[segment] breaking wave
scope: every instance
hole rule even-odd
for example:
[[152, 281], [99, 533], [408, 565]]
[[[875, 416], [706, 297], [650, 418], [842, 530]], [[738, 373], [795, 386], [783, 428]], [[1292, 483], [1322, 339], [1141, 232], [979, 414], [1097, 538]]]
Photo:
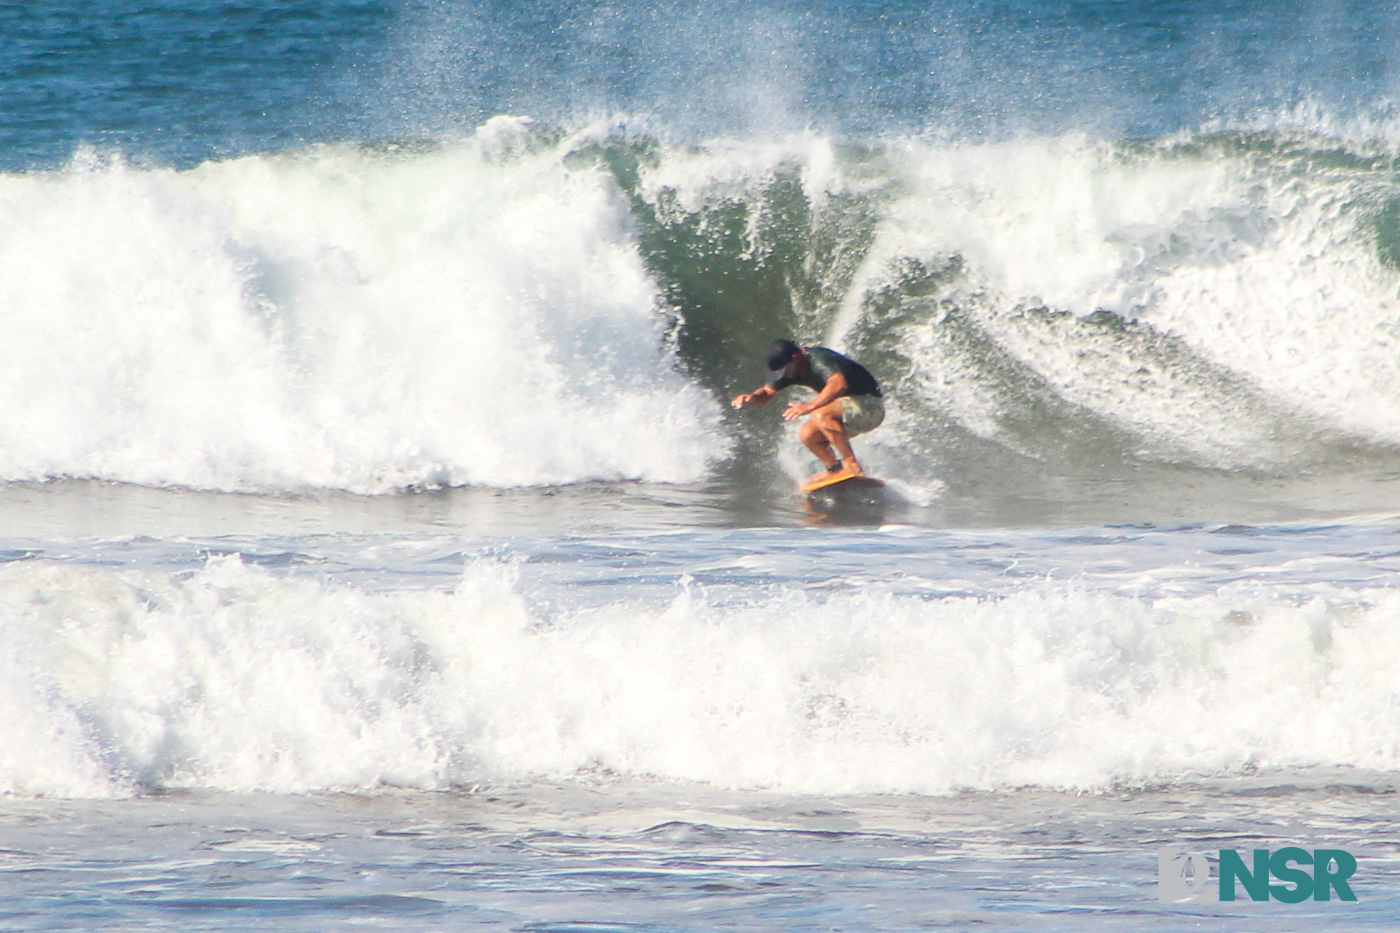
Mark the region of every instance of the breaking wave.
[[1014, 483], [1029, 470], [1117, 477], [1143, 465], [1270, 474], [1393, 459], [1400, 444], [1399, 191], [1385, 147], [1289, 129], [1220, 130], [1117, 143], [1080, 135], [963, 143], [908, 139], [843, 140], [817, 134], [681, 146], [612, 122], [570, 131], [500, 116], [464, 139], [322, 146], [177, 170], [139, 168], [84, 152], [66, 170], [0, 177], [0, 441], [0, 479], [75, 477], [229, 490], [333, 488], [372, 493], [435, 485], [528, 486], [607, 480], [697, 483], [727, 461], [755, 462], [780, 442], [779, 420], [725, 412], [724, 399], [758, 381], [760, 348], [778, 334], [831, 345], [860, 356], [886, 385], [892, 417], [867, 441], [875, 468], [916, 487], [973, 475]]

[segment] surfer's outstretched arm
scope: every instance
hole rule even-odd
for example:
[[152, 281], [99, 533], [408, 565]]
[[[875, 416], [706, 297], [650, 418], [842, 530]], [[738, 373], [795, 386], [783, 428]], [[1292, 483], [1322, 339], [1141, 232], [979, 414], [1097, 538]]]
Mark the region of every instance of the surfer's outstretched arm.
[[730, 404], [737, 410], [750, 405], [757, 406], [764, 405], [776, 395], [778, 390], [767, 384], [750, 393], [743, 393], [735, 397]]

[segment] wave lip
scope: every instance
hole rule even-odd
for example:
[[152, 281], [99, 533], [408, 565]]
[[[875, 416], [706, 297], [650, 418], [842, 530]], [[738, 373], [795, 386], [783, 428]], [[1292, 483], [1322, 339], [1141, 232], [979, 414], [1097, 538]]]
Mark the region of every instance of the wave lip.
[[1139, 599], [1050, 583], [1029, 583], [999, 598], [921, 597], [874, 584], [844, 595], [780, 587], [738, 603], [683, 583], [668, 604], [611, 601], [573, 609], [533, 607], [523, 596], [509, 564], [473, 562], [453, 592], [367, 592], [315, 579], [279, 576], [227, 556], [189, 574], [141, 573], [32, 561], [1, 567], [0, 792], [96, 797], [173, 787], [292, 792], [396, 786], [423, 788], [595, 775], [818, 793], [928, 793], [1027, 786], [1092, 789], [1274, 768], [1398, 768], [1390, 674], [1400, 650], [1392, 623], [1400, 604], [1391, 590], [1344, 591], [1317, 584], [1303, 600], [1255, 585], [1186, 598]]

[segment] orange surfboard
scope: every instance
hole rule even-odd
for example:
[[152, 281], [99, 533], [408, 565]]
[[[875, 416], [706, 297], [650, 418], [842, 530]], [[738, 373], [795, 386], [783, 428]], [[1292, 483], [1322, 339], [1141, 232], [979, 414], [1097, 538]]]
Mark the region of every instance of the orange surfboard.
[[808, 482], [801, 487], [802, 492], [809, 493], [835, 486], [842, 484], [848, 484], [853, 487], [881, 487], [885, 484], [881, 481], [868, 475], [848, 476], [835, 475], [837, 476], [822, 476]]

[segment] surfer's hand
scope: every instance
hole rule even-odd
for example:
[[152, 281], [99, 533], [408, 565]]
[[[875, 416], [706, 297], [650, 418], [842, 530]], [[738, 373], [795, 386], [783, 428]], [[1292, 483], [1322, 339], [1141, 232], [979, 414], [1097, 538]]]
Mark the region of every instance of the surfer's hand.
[[803, 416], [808, 413], [808, 406], [800, 403], [794, 402], [785, 410], [783, 415], [784, 419], [789, 421]]
[[761, 406], [767, 404], [776, 393], [771, 387], [765, 385], [750, 393], [742, 393], [734, 398], [731, 403], [732, 407], [736, 409], [751, 406]]

